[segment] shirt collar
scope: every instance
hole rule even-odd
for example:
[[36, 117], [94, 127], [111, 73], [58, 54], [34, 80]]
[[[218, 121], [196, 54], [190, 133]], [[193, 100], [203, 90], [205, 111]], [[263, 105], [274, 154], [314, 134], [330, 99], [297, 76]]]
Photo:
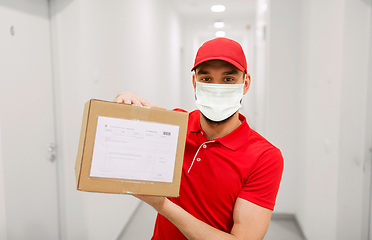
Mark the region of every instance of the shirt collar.
[[190, 132], [196, 132], [201, 131], [200, 120], [200, 111], [198, 110], [196, 110], [192, 112], [191, 111], [190, 115], [194, 115], [195, 113], [195, 116], [193, 117], [190, 116], [189, 119], [189, 128]]
[[[227, 148], [228, 148], [234, 151], [238, 150], [246, 141], [249, 137], [251, 133], [251, 129], [248, 124], [245, 117], [241, 114], [239, 112], [239, 118], [242, 123], [232, 132], [225, 136], [224, 137], [215, 139], [215, 141], [217, 141]], [[198, 132], [202, 131], [200, 124], [200, 112], [201, 111], [197, 110], [189, 114], [196, 114], [196, 116], [192, 118], [189, 118], [191, 121], [189, 125], [190, 132]]]

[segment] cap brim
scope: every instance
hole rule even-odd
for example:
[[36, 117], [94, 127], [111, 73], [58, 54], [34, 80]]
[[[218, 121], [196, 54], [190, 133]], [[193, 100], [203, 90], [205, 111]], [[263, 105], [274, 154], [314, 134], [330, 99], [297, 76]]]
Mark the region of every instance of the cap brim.
[[191, 71], [195, 70], [197, 66], [205, 62], [215, 60], [221, 60], [227, 62], [231, 64], [240, 70], [240, 71], [245, 72], [246, 72], [246, 69], [237, 62], [231, 59], [222, 57], [210, 57], [212, 58], [207, 58], [202, 60], [202, 61], [197, 62], [191, 70]]

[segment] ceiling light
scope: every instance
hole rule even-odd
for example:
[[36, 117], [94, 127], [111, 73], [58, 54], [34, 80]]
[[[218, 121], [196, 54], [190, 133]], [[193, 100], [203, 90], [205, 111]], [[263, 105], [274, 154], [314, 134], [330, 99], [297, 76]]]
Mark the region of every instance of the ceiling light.
[[225, 24], [223, 23], [225, 22], [219, 21], [218, 21], [214, 23], [214, 27], [217, 28], [223, 28]]
[[217, 31], [215, 35], [217, 36], [215, 37], [225, 37], [226, 33], [223, 31]]
[[268, 6], [265, 2], [264, 4], [261, 5], [260, 10], [261, 13], [265, 12], [267, 10]]
[[214, 12], [224, 12], [225, 10], [225, 6], [223, 5], [214, 5], [211, 7], [211, 11]]

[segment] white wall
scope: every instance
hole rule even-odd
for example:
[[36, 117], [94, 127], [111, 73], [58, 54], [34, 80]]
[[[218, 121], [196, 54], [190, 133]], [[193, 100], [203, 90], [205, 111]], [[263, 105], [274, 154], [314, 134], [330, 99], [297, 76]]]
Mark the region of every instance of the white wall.
[[[51, 57], [50, 36], [48, 14], [48, 0], [36, 0], [31, 2], [26, 0], [0, 0], [0, 37], [1, 41], [0, 52], [0, 75], [1, 147], [0, 163], [2, 166], [1, 177], [3, 185], [0, 189], [1, 199], [5, 200], [0, 206], [7, 213], [3, 223], [9, 239], [35, 239], [46, 238], [53, 239], [58, 238], [58, 203], [56, 165], [48, 156], [48, 148], [54, 141], [54, 130]], [[10, 31], [11, 27], [15, 31]], [[20, 100], [12, 100], [16, 98]]]
[[266, 85], [268, 84], [267, 75], [269, 68], [269, 37], [268, 24], [270, 23], [269, 6], [269, 0], [257, 0], [256, 12], [255, 51], [254, 59], [255, 63], [255, 75], [252, 76], [252, 83], [251, 90], [254, 90], [255, 94], [255, 124], [256, 130], [265, 137], [266, 131], [265, 115], [266, 113], [266, 94], [267, 96]]
[[[4, 185], [4, 180], [3, 175], [4, 177], [3, 170], [3, 159], [2, 148], [1, 121], [0, 124], [0, 239], [6, 239], [7, 234], [6, 223], [6, 211], [5, 204]], [[0, 118], [1, 120], [1, 115]]]
[[257, 5], [256, 50], [256, 80], [257, 84], [253, 86], [256, 92], [256, 111], [257, 131], [264, 135], [268, 140], [281, 149], [285, 163], [281, 186], [278, 193], [275, 209], [275, 213], [287, 213], [292, 214], [296, 213], [297, 197], [296, 193], [298, 174], [297, 153], [298, 123], [298, 106], [296, 90], [298, 89], [299, 69], [300, 39], [299, 33], [300, 29], [300, 24], [298, 20], [300, 16], [299, 10], [300, 2], [295, 0], [284, 3], [276, 1], [259, 0]]
[[282, 183], [277, 202], [277, 210], [296, 214], [307, 239], [361, 239], [362, 233], [363, 192], [366, 176], [365, 166], [369, 166], [365, 161], [369, 146], [365, 142], [371, 132], [366, 130], [366, 118], [369, 57], [371, 26], [371, 1], [307, 0], [299, 1], [288, 0], [284, 1], [270, 1], [270, 12], [268, 29], [270, 58], [267, 68], [268, 82], [265, 87], [266, 101], [265, 124], [267, 137], [282, 150], [285, 160], [285, 169]]
[[298, 101], [297, 94], [299, 74], [300, 57], [300, 24], [299, 20], [300, 16], [299, 8], [301, 1], [294, 0], [282, 1], [258, 0], [256, 12], [255, 53], [255, 71], [256, 75], [253, 79], [255, 94], [255, 129], [281, 150], [284, 160], [284, 167], [282, 179], [277, 198], [274, 213], [296, 214], [298, 202], [298, 196], [297, 192], [298, 184], [298, 129]]
[[84, 103], [91, 98], [113, 100], [118, 92], [124, 90], [131, 90], [146, 98], [150, 102], [170, 109], [178, 106], [179, 74], [180, 35], [177, 16], [170, 7], [168, 2], [164, 0], [116, 1], [56, 0], [51, 2], [52, 18], [52, 35], [57, 114], [57, 131], [59, 147], [61, 186], [63, 199], [62, 203], [63, 221], [62, 231], [64, 239], [115, 239], [120, 233], [138, 204], [138, 200], [131, 196], [103, 194], [96, 194], [76, 191], [74, 168]]
[[342, 69], [343, 15], [344, 7], [342, 1], [305, 1], [301, 7], [302, 18], [301, 47], [301, 58], [299, 92], [299, 108], [300, 113], [299, 138], [300, 142], [298, 160], [299, 164], [298, 201], [298, 218], [308, 239], [336, 239], [337, 210], [338, 198], [337, 200], [339, 165], [340, 110]]
[[[361, 217], [366, 209], [363, 209], [363, 197], [365, 170], [366, 161], [365, 156], [372, 145], [366, 146], [365, 143], [367, 136], [372, 137], [371, 132], [367, 131], [372, 123], [366, 121], [368, 77], [371, 58], [370, 60], [369, 50], [372, 46], [370, 35], [372, 34], [372, 27], [370, 24], [372, 6], [372, 2], [360, 1], [344, 0], [344, 16], [343, 49], [341, 102], [340, 121], [340, 137], [339, 143], [340, 147], [339, 162], [338, 191], [337, 232], [336, 239], [344, 240], [351, 239], [361, 239], [362, 233], [362, 219]], [[352, 227], [353, 231], [347, 230]]]
[[[365, 148], [365, 157], [364, 172], [365, 170], [364, 185], [363, 210], [362, 234], [362, 238], [372, 240], [372, 234], [367, 230], [372, 229], [372, 221], [370, 221], [372, 214], [372, 206], [371, 202], [372, 196], [371, 186], [372, 160], [372, 102], [372, 46], [369, 46], [369, 72], [367, 94], [366, 117], [366, 125]], [[372, 9], [370, 9], [370, 17], [369, 21], [371, 29], [372, 25]], [[370, 44], [372, 41], [372, 31], [370, 33], [369, 39]]]

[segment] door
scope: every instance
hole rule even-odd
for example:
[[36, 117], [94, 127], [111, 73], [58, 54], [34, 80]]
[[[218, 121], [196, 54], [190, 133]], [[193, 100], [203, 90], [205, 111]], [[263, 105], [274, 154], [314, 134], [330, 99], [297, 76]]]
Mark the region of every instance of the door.
[[50, 27], [49, 23], [48, 4], [47, 0], [0, 0], [0, 106], [4, 191], [7, 240], [24, 239], [35, 240], [46, 239], [50, 240], [59, 239], [57, 177], [56, 162], [53, 158], [54, 128], [53, 103]]

